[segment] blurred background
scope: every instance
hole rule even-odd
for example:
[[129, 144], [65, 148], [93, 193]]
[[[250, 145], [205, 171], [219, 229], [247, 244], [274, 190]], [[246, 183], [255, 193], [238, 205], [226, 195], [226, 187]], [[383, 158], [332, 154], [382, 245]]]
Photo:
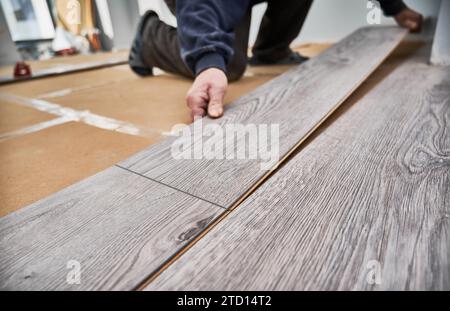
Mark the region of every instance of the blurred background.
[[[163, 0], [0, 0], [1, 5], [0, 20], [0, 34], [1, 38], [0, 65], [8, 65], [20, 60], [40, 60], [47, 59], [60, 55], [84, 54], [102, 51], [111, 51], [129, 48], [139, 17], [147, 10], [151, 9], [157, 12], [164, 21], [176, 27], [176, 19], [169, 11]], [[316, 0], [312, 8], [302, 32], [293, 44], [301, 44], [307, 42], [335, 42], [359, 27], [367, 25], [366, 17], [367, 13], [367, 1], [361, 0], [348, 0], [344, 1], [326, 0]], [[439, 5], [439, 0], [407, 0], [407, 4], [423, 13], [427, 17], [432, 20], [437, 16]], [[264, 3], [254, 7], [250, 44], [255, 40], [261, 19], [266, 7]], [[382, 17], [381, 24], [393, 24], [393, 20]]]

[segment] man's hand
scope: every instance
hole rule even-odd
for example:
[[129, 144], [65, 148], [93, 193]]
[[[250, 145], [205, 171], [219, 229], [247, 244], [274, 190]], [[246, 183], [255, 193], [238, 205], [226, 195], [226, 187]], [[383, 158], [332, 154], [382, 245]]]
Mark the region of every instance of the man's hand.
[[396, 15], [395, 14], [395, 19], [398, 24], [402, 27], [406, 28], [413, 32], [420, 32], [422, 26], [423, 20], [423, 16], [419, 13], [415, 12], [415, 11], [408, 8], [406, 8]]
[[209, 116], [213, 118], [220, 118], [223, 114], [223, 102], [227, 90], [228, 82], [226, 75], [222, 70], [215, 68], [209, 68], [199, 74], [193, 84], [186, 97], [187, 104], [191, 111], [192, 119], [194, 120], [198, 117], [204, 117], [207, 112]]

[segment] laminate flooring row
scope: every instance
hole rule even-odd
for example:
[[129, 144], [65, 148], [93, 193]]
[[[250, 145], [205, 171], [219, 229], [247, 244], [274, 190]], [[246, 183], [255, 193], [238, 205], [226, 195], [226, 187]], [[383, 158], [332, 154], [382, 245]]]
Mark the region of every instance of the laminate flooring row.
[[[150, 277], [158, 275], [165, 264], [182, 252], [214, 223], [232, 210], [269, 176], [270, 171], [261, 170], [262, 159], [232, 160], [175, 160], [171, 155], [171, 148], [175, 138], [171, 138], [142, 152], [122, 163], [43, 200], [0, 219], [0, 289], [95, 290], [130, 290], [140, 288]], [[219, 120], [204, 120], [202, 125], [215, 124], [222, 126], [229, 124], [279, 125], [279, 158], [282, 162], [323, 122], [327, 119], [382, 62], [395, 49], [407, 32], [395, 27], [361, 28], [315, 58], [264, 85], [228, 106], [225, 117]], [[71, 267], [74, 262], [80, 269], [80, 285], [70, 281]], [[273, 197], [273, 204], [283, 197]], [[285, 191], [290, 188], [285, 185], [280, 190]], [[192, 148], [197, 143], [193, 136]]]

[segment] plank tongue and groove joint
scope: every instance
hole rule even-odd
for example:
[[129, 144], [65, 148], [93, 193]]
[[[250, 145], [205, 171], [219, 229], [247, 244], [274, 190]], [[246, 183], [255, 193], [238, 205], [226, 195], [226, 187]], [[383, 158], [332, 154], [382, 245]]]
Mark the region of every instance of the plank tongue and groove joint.
[[[66, 189], [47, 199], [0, 219], [0, 290], [103, 290], [132, 289], [145, 279], [148, 272], [157, 269], [161, 263], [179, 249], [221, 213], [223, 209], [119, 168], [114, 167]], [[76, 277], [77, 270], [80, 278]]]
[[[367, 27], [358, 30], [310, 61], [280, 76], [231, 104], [222, 119], [218, 121], [203, 120], [204, 126], [212, 122], [220, 124], [259, 125], [279, 125], [279, 141], [269, 141], [267, 150], [274, 150], [279, 142], [279, 155], [281, 159], [286, 158], [292, 150], [302, 142], [375, 70], [403, 39], [407, 31], [397, 27]], [[182, 160], [174, 159], [171, 153], [172, 144], [177, 138], [173, 138], [153, 146], [120, 164], [123, 167], [162, 183], [184, 191], [197, 197], [207, 199], [228, 209], [269, 173], [261, 169], [262, 159], [244, 159]], [[237, 142], [227, 139], [224, 144], [224, 150], [234, 150], [238, 144], [245, 145], [246, 136], [242, 135]], [[192, 151], [195, 144], [200, 145], [198, 131], [192, 130]], [[216, 138], [203, 138], [203, 145]]]
[[429, 55], [417, 59], [405, 62], [355, 104], [351, 106], [303, 149], [290, 160], [245, 201], [147, 286], [146, 290], [426, 290], [450, 290], [450, 70], [426, 65]]
[[[224, 208], [232, 208], [267, 176], [267, 172], [261, 170], [261, 160], [195, 160], [177, 161], [170, 156], [173, 138], [154, 146], [119, 165], [26, 208], [0, 219], [0, 289], [20, 289], [129, 290], [138, 288], [197, 237], [214, 221], [223, 216]], [[358, 30], [319, 56], [266, 84], [233, 103], [221, 120], [205, 120], [204, 124], [280, 124], [280, 153], [282, 161], [301, 143], [372, 73], [400, 42], [406, 34], [405, 30], [395, 27], [378, 27]], [[81, 279], [80, 285], [67, 283], [67, 262], [72, 260], [80, 263]]]

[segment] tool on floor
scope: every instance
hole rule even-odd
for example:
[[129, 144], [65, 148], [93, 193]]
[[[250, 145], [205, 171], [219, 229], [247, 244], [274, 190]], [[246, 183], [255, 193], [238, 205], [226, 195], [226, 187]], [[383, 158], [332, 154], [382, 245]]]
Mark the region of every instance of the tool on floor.
[[27, 64], [23, 61], [19, 61], [21, 62], [17, 62], [14, 69], [14, 77], [17, 78], [27, 77], [31, 77], [32, 74], [30, 65]]

